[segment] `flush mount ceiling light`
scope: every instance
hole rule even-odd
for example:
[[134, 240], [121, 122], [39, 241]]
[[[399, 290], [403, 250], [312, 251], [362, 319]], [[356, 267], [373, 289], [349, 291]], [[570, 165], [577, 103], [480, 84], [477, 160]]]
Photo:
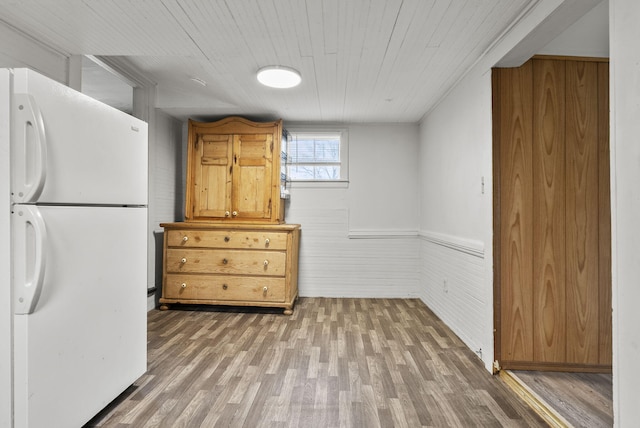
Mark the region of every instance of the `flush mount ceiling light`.
[[266, 86], [274, 88], [289, 88], [297, 86], [301, 81], [301, 76], [299, 72], [292, 68], [281, 66], [269, 66], [258, 69], [257, 78], [260, 83]]

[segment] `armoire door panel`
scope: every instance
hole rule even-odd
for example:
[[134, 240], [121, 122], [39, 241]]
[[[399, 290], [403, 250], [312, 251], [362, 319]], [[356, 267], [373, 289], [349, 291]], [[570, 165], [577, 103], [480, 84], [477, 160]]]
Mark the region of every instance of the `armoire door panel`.
[[565, 70], [564, 61], [541, 61], [533, 60], [533, 207], [535, 220], [533, 224], [533, 297], [534, 353], [534, 360], [544, 362], [563, 362], [565, 358], [566, 325], [565, 320], [566, 305], [565, 294], [565, 220], [564, 212], [565, 192]]
[[[230, 143], [231, 139], [230, 135], [201, 134], [197, 140], [198, 160], [195, 165], [194, 189], [199, 195], [194, 211], [195, 217], [212, 217], [223, 218], [230, 208], [231, 186], [232, 147]], [[219, 189], [215, 192], [209, 191], [211, 189]]]
[[236, 177], [234, 182], [232, 209], [237, 213], [238, 218], [248, 217], [253, 218], [271, 218], [271, 206], [273, 162], [273, 134], [248, 134], [246, 135], [235, 135], [234, 140], [234, 173]]
[[502, 213], [501, 250], [502, 281], [515, 285], [505, 289], [502, 298], [502, 324], [503, 356], [511, 360], [530, 361], [533, 357], [532, 339], [533, 334], [532, 315], [531, 259], [532, 255], [532, 213], [533, 207], [531, 178], [532, 174], [532, 136], [531, 119], [532, 83], [531, 78], [532, 68], [530, 63], [522, 68], [505, 70], [500, 76], [500, 101], [505, 113], [501, 118], [500, 140], [512, 142], [501, 146], [500, 159], [508, 159], [501, 169], [501, 200], [505, 202]]
[[566, 215], [567, 267], [566, 277], [567, 291], [567, 300], [572, 303], [567, 306], [567, 361], [582, 364], [598, 364], [598, 314], [599, 310], [598, 233], [599, 196], [598, 191], [598, 116], [597, 63], [566, 61], [567, 116], [566, 131], [566, 151], [567, 163], [566, 186]]

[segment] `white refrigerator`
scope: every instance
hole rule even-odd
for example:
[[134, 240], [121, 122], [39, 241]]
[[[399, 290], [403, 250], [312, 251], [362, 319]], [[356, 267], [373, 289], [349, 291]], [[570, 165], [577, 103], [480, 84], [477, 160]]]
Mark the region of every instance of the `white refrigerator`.
[[143, 374], [146, 368], [147, 206], [148, 139], [146, 123], [27, 69], [0, 69], [0, 277], [0, 427], [81, 427]]

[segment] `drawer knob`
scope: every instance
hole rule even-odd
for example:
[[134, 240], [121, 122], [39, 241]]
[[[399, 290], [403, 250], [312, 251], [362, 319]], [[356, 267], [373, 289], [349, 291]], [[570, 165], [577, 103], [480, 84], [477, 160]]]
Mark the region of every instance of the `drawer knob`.
[[184, 289], [188, 286], [187, 285], [186, 283], [182, 283], [181, 286], [182, 289]]
[[182, 264], [184, 264], [188, 261], [187, 260], [186, 258], [182, 258], [181, 261]]
[[225, 257], [222, 262], [222, 263], [226, 265], [228, 262], [228, 261]]
[[230, 212], [229, 211], [225, 211], [225, 217], [229, 217], [230, 216]]
[[182, 239], [182, 241], [186, 243], [188, 240], [189, 239], [188, 236], [184, 236]]
[[225, 236], [224, 239], [225, 242], [229, 242], [230, 241], [230, 237], [229, 236]]
[[263, 294], [265, 295], [267, 294], [268, 288], [269, 287], [265, 286], [263, 288]]
[[270, 244], [270, 240], [271, 239], [267, 238], [265, 240], [265, 246], [268, 246]]
[[264, 266], [267, 267], [269, 263], [269, 261], [267, 260], [264, 261]]
[[234, 217], [238, 215], [238, 212], [237, 211], [233, 211], [232, 214]]
[[227, 290], [228, 287], [227, 284], [223, 284], [222, 287], [223, 290]]

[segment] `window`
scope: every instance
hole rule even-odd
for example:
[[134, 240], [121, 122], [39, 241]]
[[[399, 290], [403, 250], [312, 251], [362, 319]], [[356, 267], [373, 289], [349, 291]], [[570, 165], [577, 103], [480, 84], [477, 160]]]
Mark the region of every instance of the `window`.
[[286, 166], [286, 176], [289, 181], [346, 181], [348, 177], [347, 146], [346, 131], [342, 130], [335, 131], [295, 130], [290, 130], [286, 143], [286, 147], [283, 147], [283, 161]]

